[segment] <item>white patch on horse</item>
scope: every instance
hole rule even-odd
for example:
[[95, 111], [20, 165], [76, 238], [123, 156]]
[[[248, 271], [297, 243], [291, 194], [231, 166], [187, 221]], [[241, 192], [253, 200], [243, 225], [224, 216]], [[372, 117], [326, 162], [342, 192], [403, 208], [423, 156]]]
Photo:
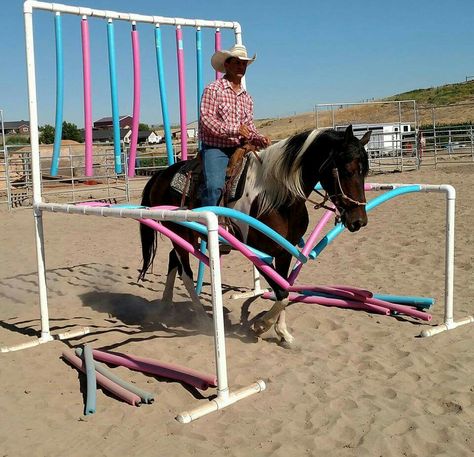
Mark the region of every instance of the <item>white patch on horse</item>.
[[[303, 189], [301, 164], [304, 154], [317, 137], [322, 133], [324, 129], [316, 129], [310, 132], [291, 165], [290, 170], [285, 170], [284, 164], [289, 138], [282, 140], [259, 152], [262, 164], [254, 159], [250, 163], [243, 195], [232, 207], [249, 215], [251, 204], [258, 196], [259, 200], [259, 215], [284, 204], [289, 198], [294, 201], [298, 198], [306, 198]], [[241, 232], [245, 242], [248, 232], [248, 227], [243, 223], [238, 224]]]

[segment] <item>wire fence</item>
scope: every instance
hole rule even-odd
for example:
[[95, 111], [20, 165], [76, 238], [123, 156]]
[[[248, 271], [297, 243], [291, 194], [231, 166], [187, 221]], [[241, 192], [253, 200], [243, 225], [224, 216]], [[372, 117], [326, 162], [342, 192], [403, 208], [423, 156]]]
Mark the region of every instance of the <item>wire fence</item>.
[[[129, 202], [139, 202], [142, 190], [149, 177], [156, 171], [167, 167], [167, 157], [165, 145], [145, 145], [137, 148], [136, 173], [135, 178], [129, 178], [125, 173], [116, 175], [114, 167], [114, 151], [112, 145], [104, 144], [94, 144], [93, 177], [86, 177], [84, 160], [83, 145], [62, 146], [57, 177], [50, 174], [51, 160], [51, 147], [46, 146], [41, 153], [41, 183], [43, 199], [45, 203], [74, 203], [90, 201], [102, 201], [114, 203]], [[6, 146], [0, 153], [0, 204], [6, 205], [10, 209], [18, 207], [31, 207], [33, 202], [33, 195], [31, 165], [31, 149], [29, 145]], [[188, 158], [195, 157], [198, 145], [191, 143], [188, 153]], [[127, 162], [128, 152], [126, 148], [122, 155], [122, 162], [127, 170]], [[176, 148], [175, 161], [180, 159], [180, 150]]]

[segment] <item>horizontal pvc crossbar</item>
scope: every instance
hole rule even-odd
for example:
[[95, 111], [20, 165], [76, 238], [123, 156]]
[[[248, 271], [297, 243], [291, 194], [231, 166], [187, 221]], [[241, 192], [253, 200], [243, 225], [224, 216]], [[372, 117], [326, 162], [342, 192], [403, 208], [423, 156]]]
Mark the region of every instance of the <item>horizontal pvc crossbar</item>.
[[236, 33], [240, 33], [241, 29], [240, 24], [237, 22], [178, 18], [174, 18], [159, 16], [154, 16], [95, 9], [84, 7], [78, 7], [56, 3], [48, 3], [36, 1], [26, 1], [24, 4], [24, 13], [30, 13], [35, 9], [72, 14], [76, 15], [127, 21], [133, 21], [143, 23], [172, 25], [177, 26], [203, 27], [214, 28], [230, 28], [235, 29]]

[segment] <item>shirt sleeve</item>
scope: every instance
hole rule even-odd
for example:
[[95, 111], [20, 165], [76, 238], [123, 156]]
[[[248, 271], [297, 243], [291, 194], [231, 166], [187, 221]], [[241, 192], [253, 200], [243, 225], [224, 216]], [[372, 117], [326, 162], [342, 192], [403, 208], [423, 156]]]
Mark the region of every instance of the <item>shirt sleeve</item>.
[[225, 122], [217, 115], [218, 105], [218, 92], [207, 87], [204, 90], [201, 100], [200, 109], [200, 118], [203, 130], [215, 137], [222, 137], [226, 138], [231, 137], [237, 137], [240, 125]]

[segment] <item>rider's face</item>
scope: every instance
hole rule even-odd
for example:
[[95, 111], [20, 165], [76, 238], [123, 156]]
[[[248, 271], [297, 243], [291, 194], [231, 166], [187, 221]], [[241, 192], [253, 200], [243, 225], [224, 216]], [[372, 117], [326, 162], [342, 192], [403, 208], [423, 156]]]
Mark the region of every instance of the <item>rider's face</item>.
[[231, 76], [243, 77], [245, 74], [248, 62], [234, 57], [232, 57], [225, 61], [224, 65], [226, 70], [226, 75]]

